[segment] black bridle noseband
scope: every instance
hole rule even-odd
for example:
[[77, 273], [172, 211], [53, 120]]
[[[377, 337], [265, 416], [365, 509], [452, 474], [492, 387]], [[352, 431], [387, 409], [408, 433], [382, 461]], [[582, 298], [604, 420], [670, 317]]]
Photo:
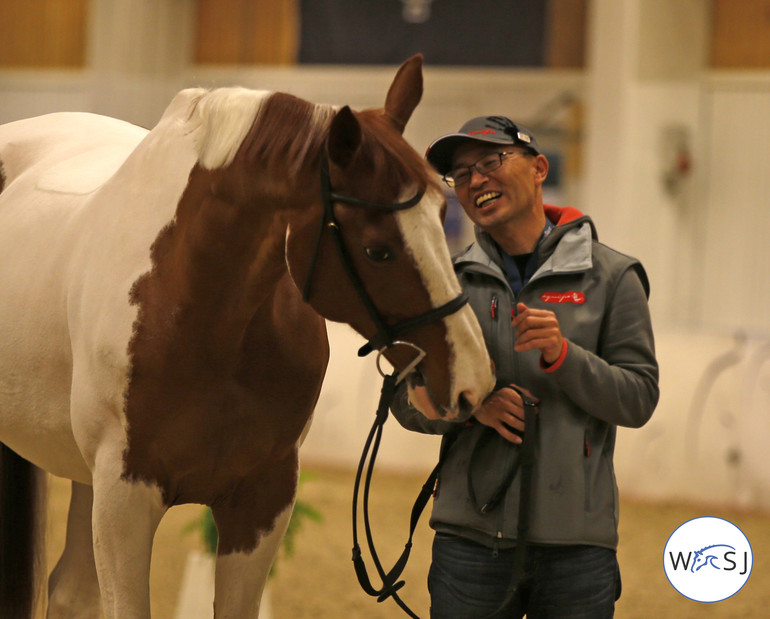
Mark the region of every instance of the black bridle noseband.
[[376, 333], [358, 352], [358, 356], [365, 356], [375, 350], [381, 353], [395, 345], [406, 345], [418, 351], [418, 358], [399, 374], [399, 383], [424, 357], [426, 353], [412, 343], [399, 341], [398, 337], [417, 328], [437, 321], [458, 311], [468, 302], [468, 297], [463, 293], [444, 304], [417, 316], [405, 320], [394, 325], [387, 324], [373, 301], [356, 269], [344, 241], [340, 227], [334, 211], [334, 204], [338, 202], [386, 213], [393, 213], [411, 208], [418, 204], [424, 195], [424, 190], [418, 190], [414, 196], [402, 202], [389, 203], [375, 202], [334, 192], [331, 188], [328, 155], [325, 148], [321, 160], [320, 169], [323, 212], [313, 255], [303, 291], [303, 299], [307, 302], [310, 296], [313, 278], [324, 230], [328, 227], [349, 280], [355, 289], [376, 328]]

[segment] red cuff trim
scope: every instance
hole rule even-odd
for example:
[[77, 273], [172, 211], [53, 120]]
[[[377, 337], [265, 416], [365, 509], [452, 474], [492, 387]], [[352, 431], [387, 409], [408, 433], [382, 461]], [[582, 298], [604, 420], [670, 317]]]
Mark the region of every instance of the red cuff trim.
[[568, 348], [568, 343], [566, 339], [563, 339], [563, 343], [562, 347], [561, 352], [558, 358], [551, 364], [546, 363], [541, 355], [540, 361], [540, 365], [543, 370], [548, 373], [552, 373], [559, 369], [559, 368], [563, 363], [566, 357]]

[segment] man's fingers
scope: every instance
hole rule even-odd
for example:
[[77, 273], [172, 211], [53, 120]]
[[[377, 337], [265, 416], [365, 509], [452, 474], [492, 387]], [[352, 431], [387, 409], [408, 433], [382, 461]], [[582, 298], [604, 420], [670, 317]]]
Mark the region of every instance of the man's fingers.
[[522, 409], [524, 405], [523, 400], [519, 392], [523, 393], [528, 398], [532, 400], [537, 404], [540, 400], [536, 397], [527, 389], [511, 383], [507, 388], [501, 389], [499, 393], [503, 394], [504, 393], [507, 400], [515, 406], [517, 410]]
[[522, 318], [518, 317], [514, 321], [513, 325], [516, 329], [517, 337], [523, 337], [529, 334], [551, 334], [559, 331], [558, 322], [554, 315], [538, 316], [534, 316], [530, 315]]
[[540, 401], [528, 390], [511, 384], [509, 387], [500, 389], [489, 396], [485, 403], [477, 413], [476, 417], [483, 424], [493, 428], [506, 440], [515, 444], [521, 444], [522, 440], [520, 434], [526, 431], [524, 404], [522, 394], [536, 403]]
[[517, 444], [522, 444], [522, 438], [508, 429], [503, 425], [499, 425], [501, 426], [495, 428], [498, 433], [505, 439], [512, 443]]
[[536, 404], [540, 402], [540, 399], [533, 395], [527, 388], [521, 387], [517, 387], [521, 392], [525, 394], [528, 398], [535, 402]]
[[520, 416], [514, 412], [508, 412], [504, 420], [507, 425], [519, 431], [523, 431], [525, 427], [525, 422], [523, 416], [524, 415]]

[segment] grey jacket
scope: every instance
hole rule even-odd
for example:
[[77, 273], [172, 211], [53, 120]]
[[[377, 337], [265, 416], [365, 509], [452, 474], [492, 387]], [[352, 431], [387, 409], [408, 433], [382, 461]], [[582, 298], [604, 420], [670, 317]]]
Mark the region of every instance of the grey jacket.
[[[587, 544], [613, 548], [617, 547], [618, 499], [613, 463], [616, 426], [641, 427], [650, 417], [658, 401], [658, 372], [647, 299], [650, 290], [642, 264], [599, 243], [591, 220], [574, 209], [546, 206], [546, 214], [556, 226], [537, 248], [538, 269], [515, 299], [504, 273], [498, 248], [488, 235], [477, 230], [477, 241], [455, 259], [456, 272], [481, 325], [488, 349], [495, 363], [498, 387], [512, 383], [526, 388], [539, 398], [529, 540], [537, 544]], [[445, 435], [442, 447], [448, 448], [439, 477], [431, 521], [434, 530], [457, 534], [493, 547], [515, 545], [519, 500], [519, 476], [518, 472], [500, 504], [488, 513], [481, 513], [470, 499], [469, 484], [480, 505], [500, 486], [519, 455], [519, 448], [480, 423], [459, 424], [428, 420], [408, 404], [406, 391], [402, 386], [393, 402], [392, 411], [404, 428], [420, 432]], [[567, 344], [566, 354], [549, 369], [541, 364], [539, 351], [514, 353], [515, 332], [511, 326], [511, 316], [517, 302], [554, 311]]]

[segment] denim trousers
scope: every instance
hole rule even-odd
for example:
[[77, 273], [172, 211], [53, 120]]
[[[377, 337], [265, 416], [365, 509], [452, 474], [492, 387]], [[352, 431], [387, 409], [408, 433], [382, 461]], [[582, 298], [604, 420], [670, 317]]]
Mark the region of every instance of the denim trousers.
[[439, 533], [434, 538], [433, 557], [428, 580], [431, 602], [431, 619], [519, 619], [525, 616], [529, 619], [611, 619], [614, 614], [614, 604], [620, 593], [620, 577], [616, 552], [610, 549], [586, 545], [563, 546], [529, 545], [523, 576], [514, 599], [504, 608], [499, 608], [506, 596], [512, 575], [514, 548], [495, 551], [487, 547], [456, 536]]

